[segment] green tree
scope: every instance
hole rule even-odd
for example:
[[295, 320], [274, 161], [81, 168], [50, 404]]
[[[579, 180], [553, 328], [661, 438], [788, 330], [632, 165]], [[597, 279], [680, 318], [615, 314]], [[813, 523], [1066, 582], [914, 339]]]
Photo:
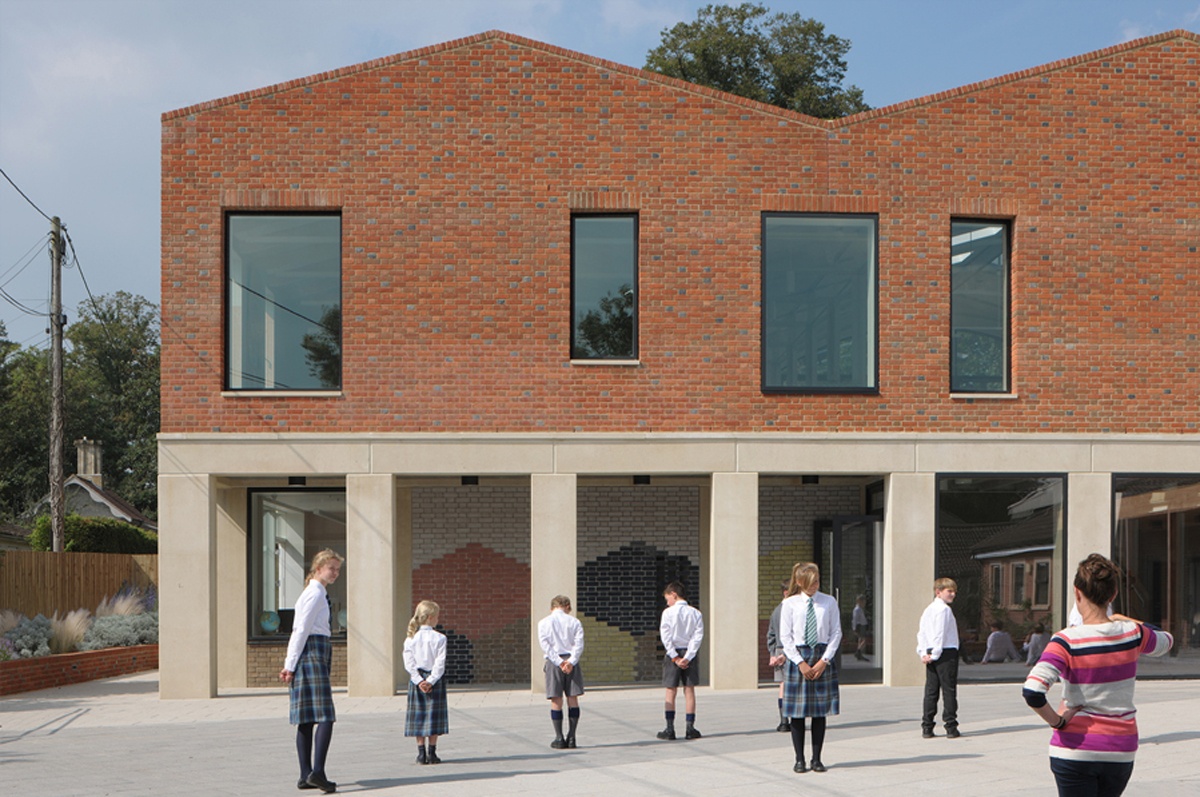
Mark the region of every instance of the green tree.
[[[68, 389], [68, 446], [84, 435], [102, 444], [104, 453], [103, 464], [105, 485], [151, 517], [156, 516], [157, 447], [155, 438], [159, 429], [160, 345], [157, 307], [142, 297], [121, 291], [79, 304], [79, 320], [69, 326], [65, 335], [71, 345], [64, 371]], [[71, 464], [73, 456], [64, 459]]]
[[708, 5], [698, 10], [696, 22], [681, 22], [661, 33], [662, 43], [648, 53], [645, 69], [821, 118], [839, 118], [870, 109], [863, 99], [862, 90], [853, 86], [842, 88], [846, 67], [844, 57], [851, 47], [850, 41], [825, 32], [824, 24], [795, 12], [773, 14], [762, 4], [744, 3], [738, 6]]

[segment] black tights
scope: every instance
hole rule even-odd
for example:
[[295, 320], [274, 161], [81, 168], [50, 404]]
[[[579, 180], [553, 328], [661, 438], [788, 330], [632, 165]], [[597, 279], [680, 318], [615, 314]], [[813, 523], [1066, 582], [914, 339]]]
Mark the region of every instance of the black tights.
[[[795, 753], [796, 761], [804, 761], [804, 753], [805, 729], [804, 718], [792, 718], [790, 723], [792, 740]], [[820, 760], [826, 731], [826, 717], [812, 717], [811, 721], [812, 727], [812, 747], [814, 760]]]
[[313, 772], [325, 776], [325, 765], [333, 731], [333, 722], [323, 722], [321, 723], [304, 723], [297, 726], [296, 744], [302, 778], [306, 778]]

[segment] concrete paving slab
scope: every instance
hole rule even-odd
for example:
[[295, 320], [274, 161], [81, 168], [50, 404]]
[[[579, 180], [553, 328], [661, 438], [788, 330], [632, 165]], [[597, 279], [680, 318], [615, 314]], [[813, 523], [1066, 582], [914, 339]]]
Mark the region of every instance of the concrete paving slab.
[[[920, 738], [921, 689], [860, 685], [842, 687], [842, 715], [830, 719], [824, 755], [828, 773], [793, 774], [790, 737], [776, 732], [775, 689], [698, 692], [700, 740], [661, 742], [653, 737], [662, 726], [662, 694], [658, 688], [594, 689], [583, 697], [578, 750], [553, 751], [547, 701], [525, 690], [450, 690], [450, 733], [439, 742], [440, 766], [417, 766], [414, 741], [403, 737], [405, 698], [354, 698], [335, 690], [338, 718], [328, 768], [341, 793], [448, 795], [663, 795], [756, 795], [781, 790], [828, 795], [906, 795], [930, 791], [970, 794], [1041, 795], [1054, 792], [1047, 756], [1049, 732], [1021, 700], [1019, 670], [1007, 682], [960, 684], [961, 740]], [[193, 795], [229, 792], [252, 796], [297, 793], [293, 729], [287, 723], [287, 694], [281, 689], [226, 690], [217, 700], [162, 701], [157, 696], [157, 673], [151, 672], [0, 699], [0, 777], [5, 793], [25, 795]], [[1200, 794], [1200, 776], [1194, 767], [1200, 748], [1200, 680], [1139, 682], [1138, 699], [1142, 746], [1127, 795]]]

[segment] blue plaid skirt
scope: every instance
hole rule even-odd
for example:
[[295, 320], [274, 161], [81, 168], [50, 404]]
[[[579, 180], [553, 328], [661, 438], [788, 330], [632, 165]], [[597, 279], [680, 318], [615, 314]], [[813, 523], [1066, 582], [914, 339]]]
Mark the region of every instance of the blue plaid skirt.
[[[839, 714], [840, 704], [839, 686], [836, 663], [830, 661], [821, 677], [815, 680], [808, 680], [803, 677], [798, 666], [789, 659], [784, 664], [783, 714], [789, 718], [822, 717]], [[826, 650], [826, 644], [818, 644], [814, 649], [804, 645], [796, 646], [802, 659], [810, 665], [815, 664]]]
[[309, 635], [298, 663], [290, 689], [290, 723], [295, 725], [336, 721], [330, 679], [332, 652], [330, 637]]
[[[444, 676], [436, 682], [429, 693], [422, 692], [410, 679], [408, 683], [405, 733], [406, 737], [423, 737], [448, 734], [448, 713], [445, 680]], [[427, 672], [419, 670], [422, 675], [427, 677]]]

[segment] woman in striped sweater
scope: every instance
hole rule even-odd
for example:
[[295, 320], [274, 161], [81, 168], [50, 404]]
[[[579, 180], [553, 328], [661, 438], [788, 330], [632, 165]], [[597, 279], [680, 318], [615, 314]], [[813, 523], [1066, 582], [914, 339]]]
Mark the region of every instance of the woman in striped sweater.
[[[1138, 659], [1141, 655], [1162, 656], [1174, 643], [1169, 633], [1118, 614], [1107, 616], [1106, 607], [1115, 598], [1121, 571], [1114, 563], [1097, 553], [1080, 562], [1074, 581], [1075, 599], [1084, 623], [1056, 633], [1025, 681], [1023, 693], [1027, 704], [1054, 729], [1050, 744], [1050, 762], [1060, 797], [1104, 797], [1121, 795], [1131, 775], [1139, 738], [1133, 699]], [[1059, 679], [1064, 683], [1061, 713], [1049, 705], [1045, 694]]]

